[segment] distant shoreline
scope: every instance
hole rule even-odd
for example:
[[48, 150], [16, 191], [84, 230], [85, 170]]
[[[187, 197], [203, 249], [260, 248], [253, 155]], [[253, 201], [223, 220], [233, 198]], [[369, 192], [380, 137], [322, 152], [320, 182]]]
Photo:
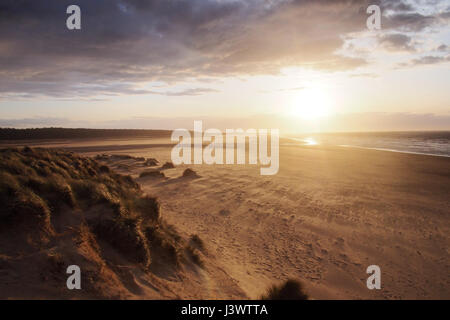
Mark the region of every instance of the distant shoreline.
[[449, 155], [439, 154], [425, 153], [409, 151], [395, 150], [396, 149], [377, 148], [365, 147], [350, 145], [339, 145], [339, 147], [351, 148], [355, 148], [360, 149], [369, 150], [384, 151], [398, 153], [412, 154], [419, 155], [433, 156], [440, 157], [450, 158], [450, 156]]

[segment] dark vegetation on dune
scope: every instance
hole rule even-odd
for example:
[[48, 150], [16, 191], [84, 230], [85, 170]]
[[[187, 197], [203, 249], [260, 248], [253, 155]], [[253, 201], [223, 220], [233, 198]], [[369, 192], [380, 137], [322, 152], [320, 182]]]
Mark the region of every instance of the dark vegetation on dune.
[[115, 154], [111, 155], [105, 154], [99, 154], [93, 159], [102, 161], [115, 160], [130, 160], [141, 161], [146, 161], [145, 157], [137, 157], [125, 154]]
[[162, 166], [161, 168], [162, 170], [175, 168], [174, 164], [171, 162], [165, 162]]
[[190, 237], [190, 242], [192, 245], [200, 250], [204, 250], [205, 245], [204, 244], [203, 240], [196, 234], [195, 234]]
[[164, 173], [159, 171], [160, 170], [146, 170], [142, 172], [141, 172], [139, 176], [141, 178], [149, 177], [156, 178], [165, 178], [165, 177]]
[[[161, 219], [158, 199], [144, 194], [137, 183], [129, 176], [120, 175], [93, 159], [81, 157], [73, 153], [46, 149], [33, 149], [26, 147], [22, 149], [0, 149], [0, 223], [0, 266], [4, 257], [14, 258], [18, 264], [21, 258], [33, 256], [42, 263], [35, 263], [43, 269], [41, 274], [57, 270], [54, 276], [61, 281], [66, 277], [64, 268], [71, 264], [80, 264], [93, 275], [88, 283], [84, 283], [85, 292], [89, 292], [96, 297], [104, 296], [99, 283], [111, 281], [114, 277], [108, 278], [106, 270], [116, 274], [120, 281], [119, 264], [124, 263], [117, 256], [135, 264], [147, 272], [151, 272], [162, 266], [166, 272], [178, 269], [182, 263], [194, 262], [201, 266], [201, 261], [197, 252], [177, 234], [176, 230]], [[27, 290], [25, 285], [23, 292]]]
[[263, 300], [308, 300], [308, 296], [305, 291], [301, 282], [297, 280], [293, 279], [288, 279], [283, 283], [279, 285], [274, 285], [270, 287], [267, 291], [261, 298]]
[[148, 160], [147, 158], [143, 164], [145, 166], [150, 166], [148, 167], [157, 166], [159, 163], [159, 161], [153, 158], [148, 158]]
[[193, 170], [189, 168], [185, 169], [182, 175], [184, 177], [199, 177], [197, 173]]

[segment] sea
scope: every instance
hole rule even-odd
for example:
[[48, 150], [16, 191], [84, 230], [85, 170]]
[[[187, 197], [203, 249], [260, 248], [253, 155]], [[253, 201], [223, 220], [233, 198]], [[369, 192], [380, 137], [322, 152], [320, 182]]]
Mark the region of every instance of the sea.
[[450, 157], [450, 131], [415, 131], [411, 132], [380, 132], [336, 133], [318, 133], [289, 136], [290, 141], [295, 144], [308, 145], [312, 146], [317, 145], [327, 145], [348, 147], [372, 149], [396, 152], [421, 154], [437, 156]]

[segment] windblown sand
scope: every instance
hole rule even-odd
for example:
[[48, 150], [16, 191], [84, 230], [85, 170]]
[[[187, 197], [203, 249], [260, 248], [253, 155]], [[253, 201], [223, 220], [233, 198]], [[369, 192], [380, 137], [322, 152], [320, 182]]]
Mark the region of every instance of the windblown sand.
[[[257, 165], [183, 165], [163, 171], [166, 179], [136, 178], [146, 192], [159, 197], [162, 207], [162, 216], [184, 235], [198, 234], [226, 279], [232, 278], [243, 292], [242, 298], [257, 298], [270, 285], [289, 278], [297, 278], [303, 281], [310, 296], [315, 299], [450, 299], [450, 197], [450, 158], [347, 148], [312, 146], [282, 146], [280, 148], [280, 170], [276, 176], [261, 176]], [[170, 160], [171, 146], [158, 142], [152, 145], [142, 142], [125, 143], [114, 141], [57, 145], [90, 156], [101, 153], [130, 155], [157, 158], [161, 164]], [[377, 264], [381, 269], [381, 290], [369, 290], [366, 286], [366, 267]], [[145, 168], [129, 159], [110, 164], [118, 172], [138, 177]], [[181, 177], [187, 166], [198, 172], [199, 178]], [[210, 279], [205, 274], [203, 287], [213, 286], [221, 279]], [[216, 293], [208, 298], [217, 298]]]

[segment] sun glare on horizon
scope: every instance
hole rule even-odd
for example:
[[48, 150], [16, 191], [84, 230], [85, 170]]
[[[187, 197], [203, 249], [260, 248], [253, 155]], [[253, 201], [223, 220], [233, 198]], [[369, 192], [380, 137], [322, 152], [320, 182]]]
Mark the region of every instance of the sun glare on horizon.
[[307, 88], [300, 92], [300, 93], [295, 99], [291, 110], [291, 114], [304, 120], [314, 120], [330, 115], [331, 107], [331, 102], [329, 97], [324, 90], [320, 90], [316, 88]]

